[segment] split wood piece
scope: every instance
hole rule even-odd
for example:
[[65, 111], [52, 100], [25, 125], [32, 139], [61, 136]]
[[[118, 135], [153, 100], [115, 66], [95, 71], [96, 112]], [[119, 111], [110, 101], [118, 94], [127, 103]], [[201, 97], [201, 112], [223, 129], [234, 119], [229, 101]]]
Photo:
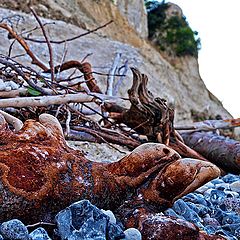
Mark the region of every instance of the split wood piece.
[[32, 60], [32, 64], [34, 64], [41, 68], [41, 69], [45, 71], [49, 68], [37, 58], [31, 50], [25, 40], [18, 35], [10, 26], [5, 23], [0, 23], [0, 28], [2, 28], [8, 31], [11, 37], [17, 40], [18, 42], [23, 48]]
[[[92, 74], [92, 68], [90, 63], [86, 62], [82, 63], [78, 61], [73, 60], [65, 62], [61, 65], [56, 66], [54, 69], [55, 69], [55, 73], [61, 72], [74, 68], [78, 69], [79, 71], [83, 73], [84, 77], [85, 80], [88, 87], [91, 92], [99, 93], [103, 93], [102, 92], [98, 86], [95, 79]], [[43, 71], [47, 73], [51, 72], [49, 69], [47, 69], [49, 70]]]
[[[139, 133], [145, 135], [152, 141], [159, 142], [167, 145], [171, 147], [184, 157], [188, 157], [206, 160], [206, 159], [195, 151], [184, 144], [179, 136], [175, 130], [173, 126], [174, 114], [174, 110], [168, 107], [166, 100], [159, 98], [154, 98], [153, 94], [147, 89], [147, 85], [148, 79], [146, 75], [140, 73], [136, 68], [131, 68], [133, 75], [133, 83], [131, 88], [128, 92], [131, 105], [130, 110], [123, 110], [123, 112], [117, 115], [117, 121], [122, 122], [126, 124], [133, 129]], [[110, 114], [111, 117], [114, 118], [114, 114]], [[111, 110], [111, 106], [107, 109]], [[115, 109], [112, 111], [116, 112]]]
[[220, 167], [227, 172], [231, 172], [236, 174], [240, 174], [240, 142], [235, 140], [231, 139], [211, 133], [199, 132], [195, 132], [193, 133], [183, 133], [182, 136], [186, 144], [203, 155], [205, 157], [215, 164]]
[[[65, 141], [61, 126], [56, 118], [48, 114], [40, 114], [39, 121], [27, 120], [18, 132], [11, 131], [4, 117], [0, 113], [0, 184], [1, 188], [0, 211], [0, 221], [5, 221], [12, 218], [18, 218], [28, 223], [53, 219], [56, 213], [72, 203], [81, 199], [87, 199], [100, 208], [115, 210], [128, 198], [135, 196], [140, 191], [146, 204], [156, 210], [170, 206], [175, 199], [198, 188], [203, 184], [219, 175], [219, 169], [211, 163], [197, 160], [186, 161], [181, 159], [177, 152], [162, 144], [152, 143], [143, 144], [116, 163], [106, 163], [92, 162], [85, 158], [81, 152], [70, 148]], [[179, 172], [183, 179], [179, 178]]]

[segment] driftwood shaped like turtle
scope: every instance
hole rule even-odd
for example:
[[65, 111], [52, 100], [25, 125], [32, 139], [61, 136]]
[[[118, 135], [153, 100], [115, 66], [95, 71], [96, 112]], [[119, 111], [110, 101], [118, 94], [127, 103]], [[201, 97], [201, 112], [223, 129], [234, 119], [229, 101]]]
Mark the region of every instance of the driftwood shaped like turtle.
[[25, 222], [45, 220], [49, 220], [58, 211], [73, 202], [82, 199], [88, 199], [94, 204], [101, 208], [110, 209], [116, 212], [117, 208], [121, 206], [119, 214], [125, 216], [122, 205], [127, 198], [132, 204], [141, 202], [141, 206], [147, 211], [154, 213], [169, 207], [173, 201], [219, 175], [220, 171], [216, 166], [208, 162], [192, 159], [182, 159], [178, 153], [165, 145], [156, 143], [148, 143], [142, 145], [116, 163], [98, 163], [87, 160], [81, 152], [70, 148], [65, 141], [61, 126], [56, 118], [48, 114], [41, 114], [38, 121], [32, 120], [27, 120], [19, 131], [11, 131], [4, 117], [0, 114], [0, 167], [1, 171], [0, 182], [1, 195], [0, 202], [0, 215], [1, 221], [16, 217], [25, 220]]

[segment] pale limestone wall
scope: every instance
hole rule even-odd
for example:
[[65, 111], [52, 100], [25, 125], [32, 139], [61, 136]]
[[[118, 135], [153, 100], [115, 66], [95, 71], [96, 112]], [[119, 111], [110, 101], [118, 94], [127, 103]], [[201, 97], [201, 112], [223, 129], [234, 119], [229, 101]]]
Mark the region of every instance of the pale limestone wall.
[[[212, 116], [219, 114], [225, 118], [231, 116], [220, 103], [207, 89], [199, 74], [198, 64], [197, 59], [190, 57], [180, 58], [171, 60], [159, 52], [150, 44], [141, 37], [139, 37], [137, 33], [119, 11], [117, 7], [108, 0], [102, 0], [91, 5], [94, 0], [88, 1], [83, 0], [75, 1], [71, 0], [67, 1], [59, 0], [55, 3], [59, 5], [58, 12], [67, 11], [59, 17], [68, 22], [68, 14], [78, 18], [90, 28], [104, 23], [111, 18], [115, 19], [114, 25], [109, 26], [96, 33], [81, 38], [67, 44], [68, 51], [66, 60], [80, 60], [89, 53], [93, 54], [87, 59], [93, 66], [95, 71], [108, 72], [114, 58], [116, 52], [122, 52], [121, 64], [128, 60], [129, 66], [136, 67], [149, 76], [149, 86], [154, 95], [166, 98], [176, 107], [176, 122], [183, 122], [191, 121], [191, 110], [202, 112]], [[61, 21], [55, 21], [56, 25], [48, 25], [51, 39], [63, 39], [74, 36], [85, 31], [75, 21], [75, 25]], [[4, 9], [0, 9], [0, 18], [16, 14], [21, 14], [24, 18], [18, 27], [28, 29], [38, 25], [32, 16], [18, 12], [14, 12]], [[45, 44], [29, 43], [33, 50], [47, 64], [49, 60], [47, 48]], [[10, 42], [7, 38], [7, 34], [4, 30], [0, 30], [0, 53], [7, 54]], [[46, 11], [47, 7], [49, 15], [53, 10], [50, 5], [52, 0], [47, 0], [43, 2], [39, 1], [33, 2], [39, 13]], [[55, 64], [59, 63], [62, 57], [64, 45], [53, 45]], [[126, 97], [127, 90], [131, 85], [131, 72], [129, 71], [124, 83], [121, 87], [119, 94]], [[95, 75], [104, 91], [106, 84], [106, 77]], [[23, 51], [18, 44], [14, 44], [13, 54], [23, 53]], [[25, 64], [30, 62], [28, 57], [22, 57], [17, 59]], [[42, 37], [39, 31], [37, 38]], [[20, 2], [15, 0], [14, 3]], [[82, 10], [77, 12], [76, 9]], [[48, 22], [52, 20], [44, 20]], [[43, 9], [40, 12], [39, 8]]]

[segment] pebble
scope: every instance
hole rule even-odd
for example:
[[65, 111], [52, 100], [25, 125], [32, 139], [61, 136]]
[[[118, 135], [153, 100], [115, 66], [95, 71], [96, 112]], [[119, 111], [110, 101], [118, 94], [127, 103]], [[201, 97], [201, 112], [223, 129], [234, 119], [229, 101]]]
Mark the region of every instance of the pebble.
[[215, 186], [217, 190], [229, 190], [230, 188], [230, 187], [229, 183], [219, 183], [221, 184], [216, 184]]
[[124, 231], [125, 236], [124, 240], [141, 240], [142, 238], [140, 231], [134, 228], [130, 228]]
[[27, 240], [29, 239], [29, 235], [28, 230], [26, 227], [20, 220], [16, 219], [12, 219], [12, 220], [5, 222], [2, 223], [0, 227], [0, 232], [4, 239], [15, 240]]
[[227, 198], [238, 198], [239, 197], [239, 193], [238, 193], [234, 191], [224, 190], [224, 194], [225, 193]]
[[29, 234], [29, 235], [31, 239], [32, 240], [51, 240], [51, 239], [48, 235], [48, 234], [44, 228], [40, 227], [39, 227]]
[[237, 181], [230, 184], [230, 189], [235, 192], [240, 193], [240, 181]]
[[111, 210], [107, 210], [101, 209], [102, 212], [109, 217], [110, 220], [109, 221], [114, 224], [116, 224], [116, 218]]
[[227, 237], [228, 240], [235, 240], [240, 239], [240, 176], [232, 174], [228, 174], [223, 177], [215, 179], [199, 188], [194, 192], [190, 193], [178, 200], [174, 203], [172, 208], [167, 209], [164, 213], [165, 215], [172, 216], [190, 221], [191, 222], [198, 226], [201, 230], [205, 231], [209, 234], [220, 234]]
[[111, 240], [124, 238], [124, 233], [122, 229], [116, 224], [110, 223], [110, 217], [105, 214], [99, 209], [95, 206], [91, 204], [88, 200], [82, 200], [72, 204], [68, 207], [57, 214], [55, 218], [56, 220], [58, 231], [58, 235], [63, 239], [69, 239], [73, 240], [84, 239], [90, 239], [103, 240], [107, 239]]

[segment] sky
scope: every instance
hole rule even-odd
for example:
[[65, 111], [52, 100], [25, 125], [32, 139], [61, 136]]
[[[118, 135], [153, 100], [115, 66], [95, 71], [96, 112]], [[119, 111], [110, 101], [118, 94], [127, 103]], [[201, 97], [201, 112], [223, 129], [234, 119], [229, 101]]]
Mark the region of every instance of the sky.
[[223, 104], [226, 109], [236, 118], [240, 117], [240, 0], [230, 0], [226, 1], [222, 0], [173, 0], [169, 2], [175, 3], [181, 7], [184, 15], [185, 15], [190, 26], [193, 30], [198, 32], [201, 40], [201, 49], [199, 52], [199, 62], [200, 74], [206, 86]]

